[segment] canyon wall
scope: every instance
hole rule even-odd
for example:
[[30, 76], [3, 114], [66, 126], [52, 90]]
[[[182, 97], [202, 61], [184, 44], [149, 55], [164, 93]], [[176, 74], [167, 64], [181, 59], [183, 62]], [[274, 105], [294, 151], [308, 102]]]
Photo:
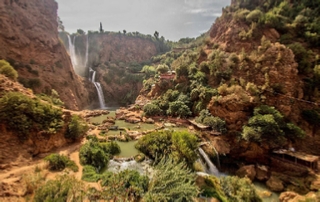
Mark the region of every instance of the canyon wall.
[[4, 0], [0, 2], [0, 47], [0, 59], [5, 59], [19, 72], [19, 82], [26, 87], [30, 88], [36, 93], [43, 93], [50, 94], [53, 88], [59, 93], [61, 99], [69, 109], [78, 110], [85, 107], [90, 103], [89, 94], [84, 86], [94, 88], [91, 83], [76, 75], [74, 71], [69, 57], [62, 43], [58, 37], [57, 11], [58, 7], [57, 3], [53, 0]]

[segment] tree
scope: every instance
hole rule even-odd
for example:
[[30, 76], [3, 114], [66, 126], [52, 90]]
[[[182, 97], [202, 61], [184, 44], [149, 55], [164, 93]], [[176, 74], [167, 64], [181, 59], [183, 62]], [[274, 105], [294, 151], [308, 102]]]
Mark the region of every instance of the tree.
[[82, 119], [77, 115], [73, 115], [66, 131], [65, 137], [70, 139], [75, 140], [81, 138], [85, 133], [88, 129], [88, 127]]
[[160, 64], [159, 66], [158, 64], [157, 71], [157, 72], [161, 72], [159, 73], [163, 74], [165, 73], [168, 72], [169, 68], [166, 64]]
[[158, 41], [159, 36], [159, 32], [157, 31], [155, 31], [154, 36]]
[[100, 23], [100, 28], [99, 29], [100, 33], [103, 33], [104, 32], [101, 21]]
[[150, 182], [149, 181], [148, 191], [143, 198], [146, 202], [156, 201], [163, 202], [172, 202], [176, 201], [180, 202], [187, 201], [194, 201], [194, 198], [198, 195], [199, 191], [195, 183], [195, 174], [189, 170], [184, 162], [181, 162], [177, 164], [170, 158], [165, 158], [165, 156], [155, 168], [155, 172]]
[[127, 32], [126, 30], [123, 30], [123, 31], [124, 36]]
[[61, 17], [57, 16], [58, 28], [58, 30], [60, 30], [64, 32], [65, 30], [63, 23], [60, 18]]
[[77, 29], [77, 33], [81, 35], [82, 35], [86, 33], [81, 29]]

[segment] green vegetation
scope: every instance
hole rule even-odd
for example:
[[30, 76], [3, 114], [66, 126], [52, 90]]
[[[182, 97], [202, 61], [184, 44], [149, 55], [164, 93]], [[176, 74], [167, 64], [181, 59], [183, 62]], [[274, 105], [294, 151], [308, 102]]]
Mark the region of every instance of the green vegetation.
[[220, 182], [221, 188], [227, 197], [229, 202], [262, 202], [262, 200], [258, 195], [255, 190], [251, 182], [248, 178], [241, 178], [234, 176], [229, 176], [221, 178]]
[[148, 190], [143, 198], [146, 202], [157, 201], [162, 202], [169, 201], [167, 202], [180, 201], [192, 201], [199, 193], [198, 189], [195, 184], [195, 174], [190, 171], [186, 166], [184, 162], [181, 162], [177, 164], [171, 159], [166, 159], [164, 156], [159, 163], [155, 168], [155, 173], [148, 186]]
[[4, 60], [0, 60], [0, 74], [2, 74], [14, 81], [16, 81], [18, 77], [18, 74], [16, 70], [9, 64], [10, 63]]
[[201, 191], [201, 195], [209, 198], [212, 197], [219, 199], [222, 202], [228, 202], [227, 198], [224, 193], [220, 185], [220, 182], [218, 178], [214, 176], [210, 176], [202, 177], [198, 176], [197, 181], [197, 185], [200, 187]]
[[210, 112], [207, 110], [202, 110], [199, 115], [195, 120], [197, 122], [203, 124], [207, 126], [209, 126], [214, 130], [222, 133], [226, 132], [226, 123], [221, 118], [212, 116]]
[[88, 129], [88, 127], [86, 123], [82, 120], [81, 119], [78, 115], [72, 115], [71, 120], [66, 131], [65, 136], [65, 137], [69, 139], [76, 140], [80, 138], [85, 134]]
[[64, 104], [65, 103], [60, 100], [60, 97], [57, 91], [53, 89], [51, 89], [51, 94], [49, 95], [45, 94], [41, 94], [37, 95], [37, 97], [50, 103], [58, 106], [63, 106]]
[[136, 145], [136, 148], [146, 155], [153, 159], [157, 161], [165, 156], [170, 156], [178, 162], [183, 161], [187, 162], [188, 166], [192, 167], [193, 163], [197, 158], [195, 151], [197, 148], [197, 137], [193, 134], [184, 131], [182, 132], [162, 131], [154, 132], [147, 135], [139, 139]]
[[285, 144], [286, 139], [294, 140], [298, 138], [302, 138], [305, 136], [305, 132], [297, 126], [291, 123], [287, 123], [281, 113], [273, 107], [270, 107], [266, 105], [259, 106], [254, 109], [254, 116], [250, 118], [248, 124], [243, 127], [242, 137], [246, 140], [261, 142], [265, 142], [273, 146], [280, 146]]
[[0, 100], [0, 122], [5, 123], [8, 128], [16, 132], [20, 139], [21, 140], [26, 140], [30, 132], [33, 131], [42, 132], [52, 134], [58, 131], [63, 125], [62, 113], [61, 109], [55, 108], [48, 104], [46, 104], [35, 98], [33, 99], [21, 93], [11, 92], [4, 95]]
[[45, 185], [39, 187], [35, 192], [34, 201], [37, 202], [42, 202], [63, 201], [84, 201], [85, 197], [86, 190], [85, 186], [83, 182], [79, 181], [74, 178], [67, 175], [66, 175], [58, 177], [59, 178], [55, 180], [50, 180], [44, 184]]
[[101, 182], [102, 188], [102, 193], [103, 199], [107, 200], [111, 200], [118, 201], [116, 200], [125, 201], [127, 200], [132, 201], [139, 201], [147, 190], [148, 186], [148, 182], [149, 180], [147, 176], [140, 175], [138, 171], [132, 170], [125, 170], [118, 173], [106, 172], [108, 173], [103, 174]]
[[70, 168], [72, 171], [77, 172], [79, 168], [78, 167], [75, 163], [74, 161], [70, 160], [67, 156], [56, 154], [51, 154], [43, 159], [48, 162], [49, 162], [49, 169], [55, 171], [60, 171], [65, 169], [66, 168]]

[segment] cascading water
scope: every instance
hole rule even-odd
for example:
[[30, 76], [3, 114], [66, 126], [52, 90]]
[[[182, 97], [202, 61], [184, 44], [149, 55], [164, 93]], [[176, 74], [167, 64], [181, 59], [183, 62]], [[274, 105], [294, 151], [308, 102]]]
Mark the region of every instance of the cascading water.
[[92, 74], [91, 81], [95, 86], [98, 94], [99, 101], [100, 107], [101, 109], [105, 109], [106, 108], [105, 103], [104, 96], [100, 83], [95, 81], [96, 71], [94, 71], [91, 67], [89, 71]]
[[74, 70], [75, 70], [75, 69], [78, 65], [77, 57], [76, 55], [75, 48], [74, 44], [76, 36], [74, 36], [73, 43], [70, 36], [71, 35], [67, 35], [68, 39], [69, 49], [69, 53], [71, 60]]
[[209, 168], [208, 173], [214, 175], [218, 177], [222, 175], [221, 174], [216, 167], [211, 161], [207, 154], [204, 152], [202, 148], [197, 149], [199, 150], [199, 152], [206, 162], [206, 163], [208, 167]]

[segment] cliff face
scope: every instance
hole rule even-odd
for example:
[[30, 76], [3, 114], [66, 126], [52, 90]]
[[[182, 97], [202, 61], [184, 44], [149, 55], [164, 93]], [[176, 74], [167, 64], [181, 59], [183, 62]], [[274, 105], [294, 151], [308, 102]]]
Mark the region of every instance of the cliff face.
[[[97, 72], [95, 78], [96, 82], [100, 82], [104, 93], [105, 99], [108, 104], [116, 104], [125, 105], [134, 101], [142, 87], [143, 74], [139, 73], [143, 66], [148, 63], [152, 56], [156, 55], [165, 48], [166, 48], [163, 41], [154, 39], [150, 36], [140, 35], [129, 33], [128, 34], [107, 32], [103, 33], [93, 32], [89, 32], [87, 35], [83, 34], [73, 34], [68, 38], [67, 33], [61, 32], [60, 37], [66, 48], [70, 53], [69, 39], [74, 46], [75, 60], [77, 60], [78, 66], [75, 71], [80, 75], [86, 78], [92, 77], [89, 73], [89, 66]], [[96, 95], [96, 100], [98, 100]]]
[[84, 86], [91, 85], [82, 79], [74, 73], [70, 60], [66, 51], [58, 37], [57, 22], [57, 3], [53, 0], [4, 0], [0, 2], [0, 46], [2, 47], [0, 51], [0, 58], [7, 60], [19, 72], [19, 82], [28, 88], [32, 88], [35, 93], [50, 93], [53, 88], [59, 93], [61, 100], [65, 102], [66, 107], [74, 110], [81, 109], [89, 104], [88, 93]]

